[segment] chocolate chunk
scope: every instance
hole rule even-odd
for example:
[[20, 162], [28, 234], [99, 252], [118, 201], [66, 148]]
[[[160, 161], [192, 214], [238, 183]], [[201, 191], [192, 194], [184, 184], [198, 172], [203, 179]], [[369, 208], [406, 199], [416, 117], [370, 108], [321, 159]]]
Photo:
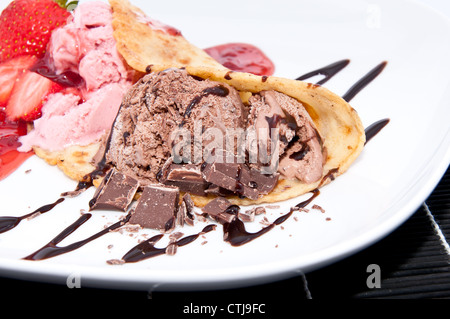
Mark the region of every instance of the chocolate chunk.
[[256, 207], [255, 207], [249, 210], [244, 211], [239, 211], [238, 214], [238, 218], [245, 222], [249, 222], [254, 221], [255, 217], [255, 215], [258, 215], [266, 213], [266, 211], [264, 207], [260, 206]]
[[186, 206], [185, 202], [182, 201], [179, 206], [176, 218], [176, 224], [180, 226], [184, 226], [186, 214]]
[[168, 163], [168, 165], [164, 165], [161, 171], [159, 178], [159, 182], [165, 185], [169, 185], [179, 187], [180, 191], [196, 195], [200, 195], [202, 196], [206, 195], [205, 191], [208, 187], [209, 183], [204, 180], [201, 173], [200, 166], [192, 164], [180, 164]]
[[192, 226], [194, 225], [194, 217], [193, 213], [194, 207], [194, 203], [192, 199], [188, 193], [186, 193], [183, 197], [179, 206], [177, 215], [176, 220], [177, 225], [183, 226], [185, 224]]
[[130, 224], [137, 224], [144, 228], [159, 229], [157, 230], [169, 231], [175, 227], [175, 223], [178, 210], [179, 194], [178, 188], [159, 185], [151, 184], [144, 187], [142, 194], [130, 219]]
[[203, 177], [207, 182], [225, 189], [234, 193], [240, 196], [246, 197], [254, 200], [258, 199], [260, 195], [268, 194], [275, 187], [278, 180], [278, 174], [270, 175], [265, 175], [256, 169], [251, 169], [246, 165], [242, 163], [224, 163], [216, 161], [211, 163], [206, 163], [202, 171]]
[[233, 195], [233, 192], [226, 189], [213, 184], [210, 184], [208, 188], [205, 191], [206, 195], [210, 195], [209, 194], [213, 195], [220, 196], [224, 197]]
[[225, 223], [229, 223], [236, 218], [236, 211], [232, 209], [235, 205], [226, 199], [222, 197], [218, 197], [211, 201], [202, 208], [203, 213], [207, 214], [209, 216], [220, 223], [224, 224]]
[[107, 174], [96, 191], [92, 200], [89, 202], [90, 210], [99, 209], [115, 209], [123, 211], [126, 211], [134, 197], [139, 185], [138, 181], [128, 176], [121, 173], [114, 168], [112, 168]]
[[182, 203], [185, 204], [186, 209], [185, 211], [184, 222], [187, 224], [192, 226], [194, 223], [194, 213], [193, 215], [195, 205], [191, 197], [187, 192], [183, 197], [182, 199]]
[[252, 210], [240, 211], [238, 214], [238, 218], [244, 222], [253, 222], [255, 218], [255, 209], [250, 209]]

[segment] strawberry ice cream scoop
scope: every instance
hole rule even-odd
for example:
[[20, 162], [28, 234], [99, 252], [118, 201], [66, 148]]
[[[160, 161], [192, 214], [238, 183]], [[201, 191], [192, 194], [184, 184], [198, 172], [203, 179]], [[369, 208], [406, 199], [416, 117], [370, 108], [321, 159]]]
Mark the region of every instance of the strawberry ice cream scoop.
[[65, 26], [53, 32], [48, 49], [47, 62], [57, 75], [69, 71], [77, 73], [84, 80], [81, 87], [50, 95], [42, 108], [42, 117], [34, 122], [34, 129], [19, 140], [22, 144], [19, 150], [25, 152], [31, 150], [33, 146], [38, 146], [47, 150], [54, 151], [61, 150], [70, 145], [87, 145], [97, 141], [108, 132], [117, 113], [121, 103], [123, 95], [132, 84], [131, 79], [132, 73], [116, 49], [116, 42], [113, 36], [112, 19], [112, 11], [108, 4], [97, 1], [91, 1], [79, 5], [70, 21]]
[[66, 26], [55, 31], [51, 39], [49, 47], [49, 58], [57, 74], [67, 71], [73, 71], [78, 73], [85, 79], [87, 90], [94, 90], [100, 88], [103, 84], [112, 82], [116, 83], [126, 81], [129, 75], [129, 72], [116, 48], [116, 42], [113, 36], [112, 19], [112, 12], [110, 6], [102, 2], [94, 1], [80, 4], [75, 11], [73, 18]]
[[37, 146], [50, 151], [55, 151], [60, 150], [70, 145], [87, 145], [102, 138], [105, 133], [109, 130], [120, 106], [122, 97], [126, 90], [124, 87], [118, 84], [109, 84], [94, 92], [89, 100], [80, 104], [80, 96], [73, 94], [56, 93], [51, 96], [43, 109], [42, 117], [34, 121], [34, 129], [26, 135], [20, 138], [22, 145], [18, 150], [21, 151], [26, 151], [30, 150], [32, 146]]

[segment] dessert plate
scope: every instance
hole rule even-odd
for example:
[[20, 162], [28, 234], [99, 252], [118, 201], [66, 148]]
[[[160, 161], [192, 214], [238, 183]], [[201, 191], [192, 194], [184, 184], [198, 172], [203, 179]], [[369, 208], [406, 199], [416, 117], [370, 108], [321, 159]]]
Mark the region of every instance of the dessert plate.
[[[45, 214], [21, 221], [14, 229], [0, 234], [0, 271], [2, 275], [29, 280], [62, 283], [77, 283], [83, 286], [151, 290], [217, 289], [252, 285], [286, 278], [322, 267], [363, 249], [387, 235], [405, 221], [430, 194], [450, 163], [450, 135], [449, 124], [450, 76], [444, 70], [450, 70], [450, 22], [438, 13], [413, 1], [330, 1], [228, 1], [226, 6], [217, 7], [216, 3], [204, 0], [192, 4], [184, 1], [156, 2], [133, 0], [134, 4], [142, 9], [151, 17], [178, 28], [189, 41], [202, 48], [230, 42], [244, 42], [254, 44], [263, 50], [275, 64], [277, 76], [295, 78], [340, 60], [349, 59], [349, 64], [323, 85], [343, 96], [350, 87], [381, 62], [388, 61], [384, 71], [349, 102], [357, 111], [366, 127], [379, 120], [389, 118], [389, 124], [368, 142], [361, 155], [347, 172], [325, 187], [305, 211], [294, 212], [290, 218], [262, 236], [240, 247], [233, 247], [223, 240], [222, 226], [201, 235], [188, 245], [179, 247], [175, 255], [164, 255], [133, 263], [120, 264], [115, 262], [142, 240], [158, 234], [154, 231], [123, 228], [108, 233], [71, 252], [40, 261], [23, 259], [49, 242], [86, 212], [95, 190], [91, 188], [75, 198], [67, 198]], [[23, 216], [46, 204], [54, 203], [62, 192], [74, 190], [77, 184], [33, 155], [12, 175], [0, 182], [1, 216]], [[110, 211], [92, 211], [92, 217], [57, 245], [66, 246], [86, 238], [117, 222], [126, 214]], [[311, 197], [310, 193], [298, 198], [266, 207], [266, 214], [247, 224], [248, 231], [259, 231], [264, 216], [271, 222], [289, 211], [290, 207]], [[212, 222], [197, 221], [195, 225], [176, 229], [186, 236], [197, 234]], [[167, 234], [154, 246], [163, 248], [168, 242]], [[319, 76], [307, 80], [315, 83], [320, 80]]]

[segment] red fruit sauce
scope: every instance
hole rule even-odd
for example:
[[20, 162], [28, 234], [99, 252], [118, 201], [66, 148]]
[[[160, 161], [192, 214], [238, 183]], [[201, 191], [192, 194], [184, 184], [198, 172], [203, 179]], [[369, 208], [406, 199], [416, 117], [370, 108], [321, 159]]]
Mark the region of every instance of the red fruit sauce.
[[15, 170], [27, 159], [35, 153], [31, 152], [23, 153], [16, 150], [21, 145], [18, 139], [27, 133], [27, 123], [23, 121], [11, 121], [7, 119], [4, 108], [0, 106], [0, 180], [5, 178]]
[[243, 43], [228, 43], [205, 49], [208, 54], [224, 66], [234, 71], [245, 72], [263, 76], [268, 76], [273, 75], [275, 68], [273, 62], [258, 48], [252, 45]]

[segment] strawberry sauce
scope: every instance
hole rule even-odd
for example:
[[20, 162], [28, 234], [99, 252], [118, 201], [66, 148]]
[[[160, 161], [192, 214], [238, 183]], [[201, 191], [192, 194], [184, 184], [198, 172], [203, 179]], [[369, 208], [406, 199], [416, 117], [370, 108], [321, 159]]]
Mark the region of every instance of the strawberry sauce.
[[24, 135], [27, 133], [27, 123], [23, 121], [11, 121], [6, 119], [5, 109], [0, 107], [0, 180], [4, 179], [15, 170], [27, 159], [35, 153], [31, 152], [23, 153], [16, 150], [21, 145], [17, 138]]
[[206, 52], [213, 58], [224, 66], [234, 71], [251, 73], [256, 75], [267, 76], [273, 75], [275, 70], [274, 63], [258, 48], [252, 45], [243, 43], [228, 43], [205, 49]]

